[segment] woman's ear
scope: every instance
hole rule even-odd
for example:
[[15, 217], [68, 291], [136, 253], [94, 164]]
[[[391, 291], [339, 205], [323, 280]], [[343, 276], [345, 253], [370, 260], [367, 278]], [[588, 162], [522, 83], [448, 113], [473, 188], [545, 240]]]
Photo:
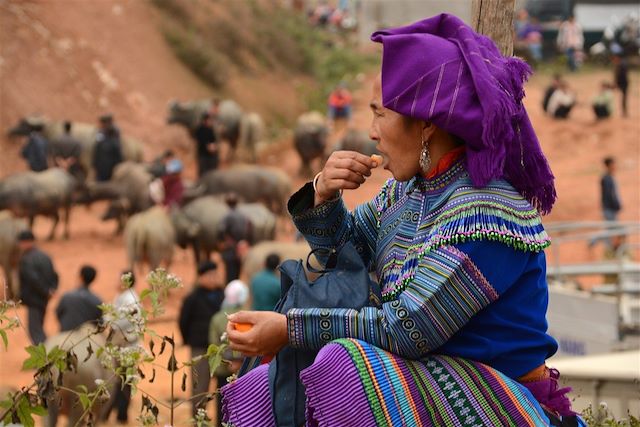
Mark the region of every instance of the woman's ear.
[[437, 128], [432, 122], [428, 121], [423, 121], [422, 124], [422, 141], [426, 141], [430, 140], [433, 136], [437, 129]]

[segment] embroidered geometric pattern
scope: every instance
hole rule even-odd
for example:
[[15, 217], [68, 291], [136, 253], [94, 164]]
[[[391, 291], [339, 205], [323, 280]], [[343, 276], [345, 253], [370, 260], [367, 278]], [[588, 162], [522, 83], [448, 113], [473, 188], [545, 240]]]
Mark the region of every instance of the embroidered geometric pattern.
[[421, 272], [395, 300], [383, 304], [381, 308], [367, 307], [360, 310], [346, 309], [292, 309], [287, 312], [290, 344], [295, 347], [318, 349], [333, 340], [340, 338], [357, 338], [405, 357], [418, 358], [440, 346], [469, 320], [476, 313], [497, 299], [498, 295], [465, 254], [453, 247], [442, 247], [431, 252], [422, 259], [419, 267]]
[[488, 366], [458, 358], [443, 356], [430, 356], [421, 361], [409, 361], [358, 340], [342, 339], [333, 342], [342, 346], [349, 354], [357, 370], [376, 425], [381, 426], [462, 426], [466, 427], [501, 426], [549, 426], [545, 416], [540, 414], [537, 403], [514, 381]]

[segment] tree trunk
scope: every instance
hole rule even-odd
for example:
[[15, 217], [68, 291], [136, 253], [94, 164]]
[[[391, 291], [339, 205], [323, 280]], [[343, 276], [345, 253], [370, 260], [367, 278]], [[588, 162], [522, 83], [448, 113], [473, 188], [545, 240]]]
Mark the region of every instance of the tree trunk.
[[513, 37], [514, 39], [513, 21], [515, 6], [515, 0], [472, 0], [471, 25], [475, 31], [491, 38], [496, 44], [504, 56], [511, 56], [513, 53]]

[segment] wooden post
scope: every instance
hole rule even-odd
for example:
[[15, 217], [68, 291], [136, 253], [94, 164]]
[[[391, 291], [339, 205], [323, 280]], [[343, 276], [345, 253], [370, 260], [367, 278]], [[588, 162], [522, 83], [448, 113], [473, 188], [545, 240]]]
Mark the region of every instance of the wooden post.
[[499, 48], [503, 55], [510, 56], [513, 54], [513, 21], [515, 6], [515, 0], [472, 0], [471, 25], [475, 31], [491, 38]]

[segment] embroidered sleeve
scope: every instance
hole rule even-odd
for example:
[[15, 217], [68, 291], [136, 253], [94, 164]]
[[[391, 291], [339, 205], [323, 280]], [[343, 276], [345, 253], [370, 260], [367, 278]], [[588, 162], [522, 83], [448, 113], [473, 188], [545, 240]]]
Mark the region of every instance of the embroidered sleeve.
[[302, 189], [292, 196], [289, 202], [289, 208], [293, 221], [297, 228], [309, 243], [312, 248], [335, 248], [350, 240], [362, 256], [365, 262], [369, 262], [374, 252], [377, 238], [378, 222], [382, 210], [387, 204], [388, 198], [387, 194], [391, 179], [373, 200], [357, 207], [353, 212], [349, 212], [341, 199], [313, 207], [313, 189], [310, 183], [305, 185]]
[[451, 246], [444, 246], [427, 254], [421, 259], [415, 276], [395, 300], [383, 303], [381, 308], [367, 307], [358, 311], [350, 309], [292, 309], [287, 313], [290, 344], [295, 347], [316, 349], [337, 338], [357, 338], [404, 357], [418, 358], [439, 347], [468, 322], [472, 316], [498, 298], [498, 294], [466, 254]]

